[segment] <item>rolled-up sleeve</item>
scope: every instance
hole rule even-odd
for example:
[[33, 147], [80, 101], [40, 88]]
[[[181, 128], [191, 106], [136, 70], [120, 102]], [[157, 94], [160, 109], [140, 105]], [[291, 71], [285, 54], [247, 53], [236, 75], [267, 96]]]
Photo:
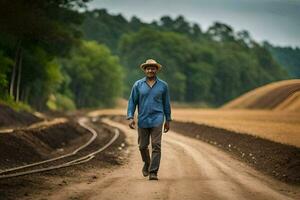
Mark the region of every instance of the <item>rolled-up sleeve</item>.
[[130, 96], [128, 101], [127, 118], [127, 119], [131, 119], [134, 118], [134, 114], [136, 109], [136, 107], [138, 103], [138, 91], [137, 86], [135, 83], [132, 88]]
[[163, 104], [165, 117], [166, 121], [172, 121], [171, 114], [170, 98], [169, 93], [168, 85], [166, 85], [163, 95]]

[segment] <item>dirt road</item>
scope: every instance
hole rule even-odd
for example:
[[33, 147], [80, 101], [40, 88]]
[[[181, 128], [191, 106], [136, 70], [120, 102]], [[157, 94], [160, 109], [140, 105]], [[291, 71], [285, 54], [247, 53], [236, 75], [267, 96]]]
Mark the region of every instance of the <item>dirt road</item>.
[[55, 200], [64, 199], [87, 199], [91, 200], [108, 199], [116, 200], [121, 199], [133, 199], [137, 200], [141, 199], [145, 200], [156, 199], [203, 199], [207, 200], [214, 199], [222, 199], [238, 200], [247, 199], [264, 200], [269, 199], [276, 200], [300, 199], [300, 187], [296, 186], [291, 186], [272, 180], [231, 157], [227, 154], [206, 143], [182, 136], [176, 133], [171, 131], [163, 135], [161, 168], [160, 168], [158, 181], [150, 181], [142, 176], [141, 171], [142, 164], [137, 145], [136, 130], [132, 130], [121, 124], [107, 120], [106, 123], [119, 128], [126, 132], [128, 141], [132, 145], [129, 147], [130, 155], [128, 163], [105, 176], [96, 180], [92, 184], [82, 183], [72, 184], [62, 188], [54, 193], [47, 196], [46, 199], [51, 199]]

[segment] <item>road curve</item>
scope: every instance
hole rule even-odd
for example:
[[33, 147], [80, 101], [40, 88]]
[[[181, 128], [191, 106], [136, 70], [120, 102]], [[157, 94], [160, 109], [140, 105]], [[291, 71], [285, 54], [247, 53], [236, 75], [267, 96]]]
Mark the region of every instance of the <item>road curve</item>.
[[116, 200], [141, 199], [145, 200], [156, 199], [200, 199], [211, 200], [209, 199], [236, 200], [248, 199], [263, 200], [269, 199], [276, 200], [282, 200], [299, 199], [300, 192], [300, 188], [296, 186], [291, 186], [284, 184], [265, 176], [233, 158], [215, 147], [203, 142], [189, 138], [183, 136], [171, 131], [163, 135], [161, 166], [159, 172], [159, 181], [150, 181], [142, 176], [141, 171], [142, 164], [137, 145], [137, 141], [136, 130], [132, 130], [121, 124], [108, 120], [104, 120], [107, 124], [117, 127], [125, 132], [129, 143], [132, 144], [129, 148], [130, 153], [129, 162], [124, 166], [113, 171], [110, 175], [98, 180], [92, 184], [88, 185], [85, 183], [77, 183], [63, 188], [52, 195], [48, 196], [49, 199], [68, 199], [76, 194], [79, 199], [100, 200], [98, 199]]

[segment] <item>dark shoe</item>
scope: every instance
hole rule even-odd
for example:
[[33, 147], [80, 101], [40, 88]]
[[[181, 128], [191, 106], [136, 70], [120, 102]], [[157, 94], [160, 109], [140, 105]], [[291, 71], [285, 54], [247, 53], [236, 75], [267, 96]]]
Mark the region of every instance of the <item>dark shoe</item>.
[[150, 173], [149, 180], [158, 180], [157, 174], [155, 173]]
[[149, 175], [149, 164], [147, 164], [145, 163], [142, 170], [143, 176], [145, 177]]

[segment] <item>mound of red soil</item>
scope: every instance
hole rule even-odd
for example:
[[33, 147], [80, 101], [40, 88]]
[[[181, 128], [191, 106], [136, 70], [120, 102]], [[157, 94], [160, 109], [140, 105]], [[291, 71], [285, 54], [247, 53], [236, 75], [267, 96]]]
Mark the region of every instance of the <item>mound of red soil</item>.
[[74, 122], [67, 122], [69, 123], [57, 124], [47, 128], [25, 129], [18, 129], [11, 133], [4, 133], [0, 134], [0, 169], [4, 169], [22, 165], [47, 159], [59, 155], [68, 153], [75, 149], [84, 142], [88, 140], [91, 135], [87, 130], [81, 127]]
[[17, 112], [8, 106], [0, 104], [0, 127], [12, 127], [25, 125], [29, 125], [36, 122], [41, 121], [41, 119], [35, 116], [30, 113], [23, 111]]

